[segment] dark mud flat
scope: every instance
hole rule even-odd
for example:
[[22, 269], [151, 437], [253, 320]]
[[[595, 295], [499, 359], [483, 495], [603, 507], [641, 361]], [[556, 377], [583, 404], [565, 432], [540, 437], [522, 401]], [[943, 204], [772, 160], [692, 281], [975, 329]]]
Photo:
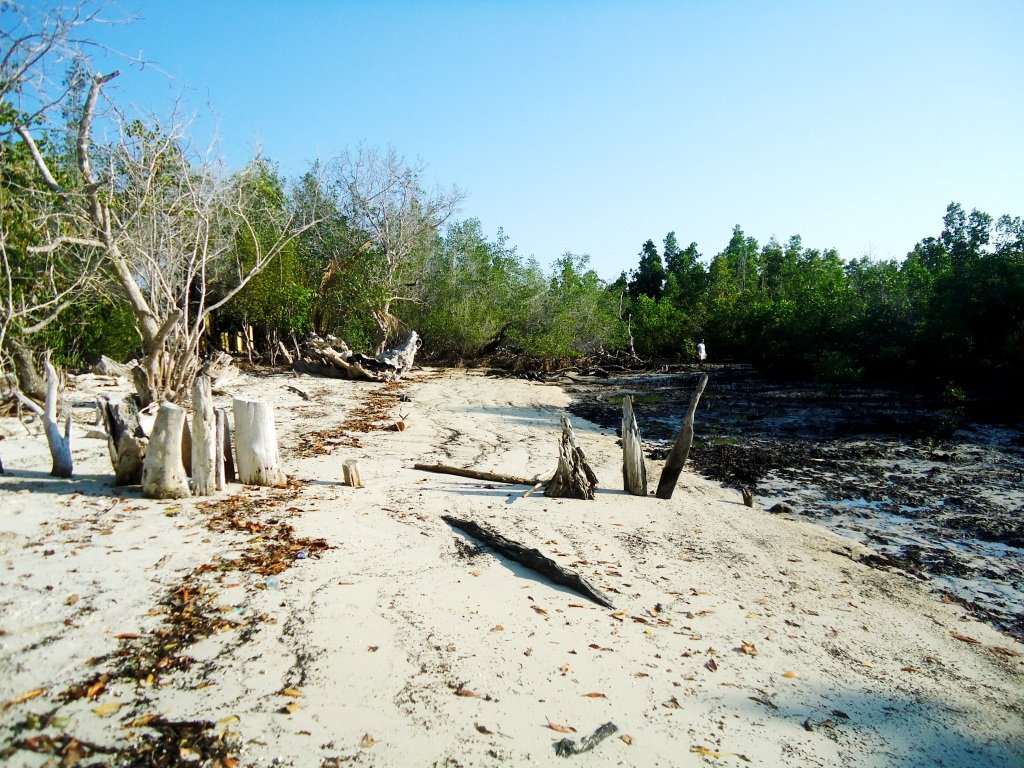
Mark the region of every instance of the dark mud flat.
[[[708, 367], [709, 383], [698, 409], [691, 461], [701, 474], [735, 488], [749, 487], [764, 509], [784, 500], [799, 514], [868, 545], [897, 567], [930, 582], [934, 589], [1020, 640], [1024, 638], [1024, 434], [1018, 429], [973, 423], [963, 406], [880, 389], [828, 390], [809, 385], [769, 383], [744, 366]], [[675, 436], [700, 372], [692, 368], [657, 374], [632, 375], [598, 381], [575, 381], [565, 386], [574, 396], [571, 412], [612, 429], [621, 426], [621, 396], [632, 394], [643, 437], [654, 457], [662, 456]]]

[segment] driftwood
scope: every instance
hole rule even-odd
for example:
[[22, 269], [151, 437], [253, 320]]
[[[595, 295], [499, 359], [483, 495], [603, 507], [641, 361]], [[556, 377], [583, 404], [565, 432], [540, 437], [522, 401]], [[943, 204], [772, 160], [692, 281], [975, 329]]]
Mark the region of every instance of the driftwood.
[[314, 335], [304, 343], [301, 356], [293, 365], [294, 371], [329, 377], [386, 382], [397, 380], [411, 369], [421, 342], [416, 331], [411, 331], [403, 342], [375, 357], [370, 357], [354, 352], [342, 341], [333, 337], [322, 339]]
[[647, 482], [647, 475], [640, 434], [633, 409], [631, 396], [626, 395], [623, 400], [622, 437], [623, 459], [623, 472], [624, 490], [631, 495], [642, 496], [646, 497], [648, 489]]
[[235, 398], [233, 402], [239, 480], [244, 484], [266, 486], [279, 486], [284, 484], [285, 477], [279, 466], [276, 430], [272, 408], [266, 401]]
[[218, 457], [223, 462], [222, 454], [217, 451], [217, 425], [214, 411], [210, 376], [200, 374], [193, 383], [193, 419], [191, 457], [193, 486], [192, 491], [195, 496], [210, 496], [217, 488], [218, 471], [217, 464]]
[[92, 366], [91, 372], [97, 375], [113, 377], [120, 377], [127, 378], [131, 376], [131, 366], [127, 364], [123, 364], [103, 355], [97, 363]]
[[687, 413], [681, 430], [667, 458], [666, 463], [659, 481], [656, 497], [660, 499], [670, 499], [687, 458], [691, 447], [694, 433], [693, 424], [696, 408], [708, 380], [707, 374], [703, 374], [691, 399]]
[[57, 416], [59, 393], [59, 379], [55, 369], [47, 358], [45, 364], [47, 378], [45, 404], [42, 408], [35, 402], [18, 391], [14, 392], [19, 401], [42, 419], [52, 459], [51, 475], [64, 478], [73, 477], [73, 462], [70, 445], [71, 427], [71, 414], [66, 416], [63, 434], [57, 421]]
[[219, 455], [216, 465], [216, 490], [223, 490], [227, 482], [234, 482], [236, 477], [231, 438], [231, 431], [226, 409], [218, 407], [215, 411], [216, 431], [216, 450]]
[[516, 476], [462, 468], [439, 464], [427, 464], [415, 463], [414, 469], [427, 472], [447, 474], [485, 481], [516, 485], [532, 486], [538, 481], [534, 479], [528, 479]]
[[509, 539], [472, 521], [459, 519], [448, 515], [442, 515], [442, 519], [451, 526], [460, 530], [506, 557], [546, 577], [552, 582], [567, 587], [602, 606], [614, 609], [613, 603], [603, 594], [576, 572], [561, 566], [535, 548], [529, 548], [518, 542]]
[[241, 376], [241, 371], [235, 366], [232, 356], [222, 351], [218, 351], [205, 362], [201, 369], [201, 374], [208, 376], [211, 380], [211, 392], [215, 394], [226, 394], [229, 387]]
[[149, 441], [139, 423], [139, 401], [136, 395], [128, 395], [123, 397], [99, 398], [97, 404], [108, 438], [108, 449], [115, 474], [115, 486], [141, 484], [143, 463]]
[[561, 418], [562, 432], [559, 444], [559, 461], [554, 476], [545, 488], [545, 496], [560, 498], [594, 499], [594, 491], [598, 479], [589, 465], [581, 448], [577, 444], [571, 424], [564, 414]]
[[172, 403], [164, 402], [159, 407], [144, 461], [141, 481], [143, 493], [148, 498], [164, 499], [183, 498], [190, 495], [187, 477], [182, 460], [182, 448], [183, 432], [186, 421], [184, 409]]

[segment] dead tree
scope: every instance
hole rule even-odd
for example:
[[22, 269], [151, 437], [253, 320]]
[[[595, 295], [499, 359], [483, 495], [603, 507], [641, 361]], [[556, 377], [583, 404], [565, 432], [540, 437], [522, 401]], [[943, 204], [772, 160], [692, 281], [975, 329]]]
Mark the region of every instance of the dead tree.
[[597, 477], [587, 462], [583, 451], [576, 443], [575, 435], [569, 419], [564, 414], [561, 418], [562, 432], [559, 444], [559, 455], [558, 466], [553, 477], [545, 489], [544, 494], [549, 497], [575, 498], [589, 500], [594, 499], [594, 490], [597, 484]]
[[233, 401], [239, 481], [245, 484], [265, 486], [277, 486], [285, 484], [285, 477], [279, 466], [277, 439], [273, 411], [267, 401], [236, 398]]
[[71, 415], [67, 415], [62, 434], [57, 418], [59, 391], [59, 381], [56, 371], [50, 361], [46, 359], [45, 366], [47, 373], [47, 390], [44, 408], [19, 392], [14, 392], [18, 399], [28, 408], [41, 418], [47, 439], [52, 459], [51, 475], [69, 479], [73, 473], [73, 461], [70, 447], [71, 425]]
[[217, 428], [211, 389], [211, 380], [209, 376], [203, 375], [197, 377], [193, 385], [193, 420], [191, 453], [192, 463], [193, 496], [210, 496], [217, 487], [218, 470], [217, 465], [218, 458], [223, 461], [222, 454], [217, 453]]
[[129, 395], [124, 397], [107, 398], [99, 398], [97, 404], [103, 420], [108, 438], [108, 448], [115, 475], [115, 486], [140, 484], [142, 480], [143, 463], [147, 450], [148, 440], [139, 422], [138, 397]]
[[143, 464], [142, 483], [143, 494], [148, 498], [165, 499], [185, 498], [190, 495], [188, 480], [182, 459], [182, 444], [185, 421], [185, 409], [167, 401], [160, 405]]
[[624, 490], [633, 495], [647, 497], [647, 475], [640, 434], [633, 409], [631, 396], [627, 395], [623, 399], [622, 437], [623, 459], [623, 472]]
[[403, 342], [375, 357], [369, 357], [352, 351], [344, 341], [331, 337], [323, 339], [313, 335], [304, 343], [302, 357], [293, 364], [293, 369], [298, 372], [338, 378], [387, 382], [397, 380], [411, 369], [421, 343], [418, 334], [411, 330]]
[[691, 447], [694, 433], [693, 424], [697, 405], [709, 378], [705, 373], [701, 378], [690, 402], [682, 428], [671, 450], [659, 481], [656, 497], [660, 499], [670, 499], [687, 458]]

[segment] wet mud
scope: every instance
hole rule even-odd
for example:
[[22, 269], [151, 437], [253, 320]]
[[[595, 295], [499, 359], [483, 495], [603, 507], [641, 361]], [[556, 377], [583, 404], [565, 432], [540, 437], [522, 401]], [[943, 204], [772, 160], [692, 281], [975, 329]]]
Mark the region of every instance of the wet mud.
[[758, 505], [766, 509], [784, 501], [797, 514], [871, 546], [880, 556], [879, 560], [929, 582], [934, 589], [1013, 636], [1024, 639], [1024, 434], [1019, 428], [979, 423], [971, 419], [970, 404], [929, 399], [892, 390], [868, 388], [832, 390], [803, 383], [784, 384], [765, 380], [745, 366], [722, 367], [693, 368], [564, 383], [574, 398], [572, 413], [608, 428], [620, 428], [622, 396], [632, 395], [641, 431], [650, 457], [663, 458], [678, 432], [690, 398], [702, 373], [710, 379], [697, 411], [691, 461], [696, 471], [729, 487], [750, 489]]

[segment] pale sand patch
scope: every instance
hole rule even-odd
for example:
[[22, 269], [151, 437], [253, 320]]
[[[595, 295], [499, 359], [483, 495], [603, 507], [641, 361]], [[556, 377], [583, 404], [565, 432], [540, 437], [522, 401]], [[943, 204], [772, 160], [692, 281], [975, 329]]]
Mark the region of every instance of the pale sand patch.
[[[141, 499], [137, 489], [114, 489], [105, 444], [75, 427], [76, 479], [50, 479], [45, 439], [5, 419], [0, 451], [7, 473], [0, 482], [0, 703], [41, 688], [46, 692], [0, 711], [3, 744], [39, 731], [13, 732], [28, 714], [54, 712], [59, 719], [45, 731], [123, 747], [132, 720], [144, 714], [219, 722], [238, 739], [240, 764], [420, 766], [561, 764], [547, 720], [577, 729], [576, 739], [611, 721], [620, 731], [586, 755], [567, 759], [593, 766], [741, 765], [788, 766], [1004, 766], [1024, 764], [1024, 657], [999, 655], [993, 647], [1024, 653], [1023, 647], [938, 600], [909, 576], [872, 569], [851, 559], [866, 550], [818, 527], [745, 508], [737, 494], [686, 470], [671, 502], [621, 493], [621, 454], [615, 435], [578, 420], [573, 425], [602, 485], [595, 502], [520, 497], [524, 489], [414, 471], [414, 462], [445, 463], [529, 477], [552, 469], [556, 460], [558, 424], [569, 398], [555, 387], [464, 372], [418, 371], [400, 389], [412, 402], [395, 404], [390, 415], [409, 414], [410, 429], [359, 434], [360, 447], [339, 444], [331, 455], [303, 458], [296, 449], [304, 435], [331, 428], [381, 386], [286, 375], [246, 377], [237, 392], [275, 403], [284, 470], [302, 485], [287, 509], [266, 505], [261, 516], [289, 521], [301, 536], [325, 538], [334, 548], [281, 572], [276, 590], [251, 571], [201, 574], [237, 629], [212, 635], [188, 649], [197, 663], [146, 688], [120, 680], [92, 699], [59, 704], [60, 692], [96, 673], [85, 661], [118, 649], [117, 633], [154, 633], [164, 619], [149, 614], [180, 580], [224, 554], [244, 552], [246, 536], [208, 530], [196, 500], [161, 502]], [[489, 552], [473, 554], [472, 541], [440, 521], [442, 513], [477, 520], [574, 568], [614, 599], [614, 613]], [[359, 459], [365, 489], [342, 486], [342, 460]], [[17, 750], [8, 765], [43, 765], [47, 756]], [[227, 494], [273, 499], [271, 491], [233, 486]], [[112, 717], [99, 717], [93, 708], [118, 701], [125, 705]], [[307, 403], [284, 386], [294, 385], [313, 396]], [[654, 487], [662, 463], [647, 462]], [[301, 706], [289, 715], [279, 711], [289, 701]]]

